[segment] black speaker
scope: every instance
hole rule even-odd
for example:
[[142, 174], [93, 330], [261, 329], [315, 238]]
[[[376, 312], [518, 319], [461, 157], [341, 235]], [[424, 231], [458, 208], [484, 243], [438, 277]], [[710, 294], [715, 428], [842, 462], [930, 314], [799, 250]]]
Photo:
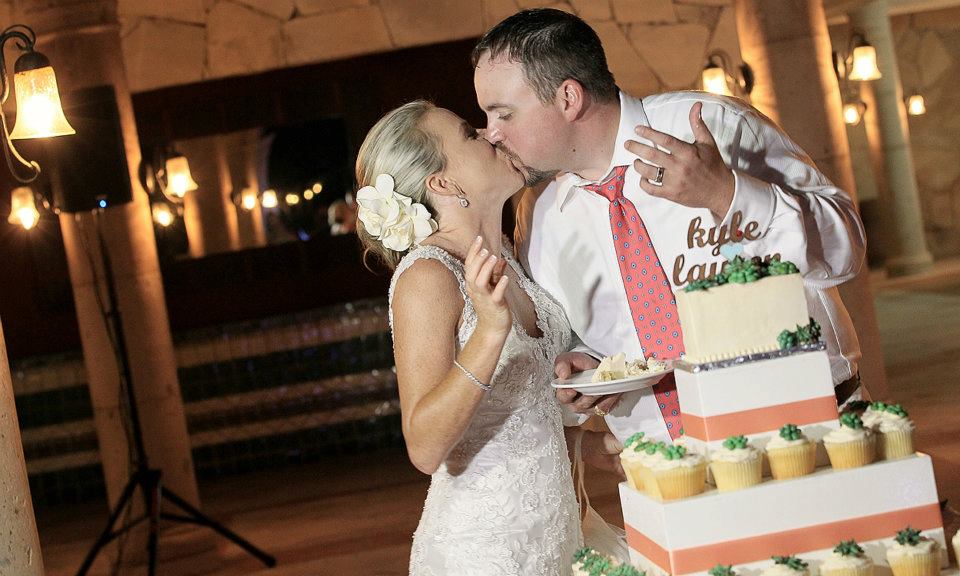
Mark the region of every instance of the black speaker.
[[44, 163], [41, 168], [50, 176], [53, 192], [53, 203], [56, 210], [69, 213], [82, 212], [123, 204], [132, 201], [132, 190], [115, 91], [111, 84], [68, 92], [62, 98], [65, 116], [76, 131], [74, 135], [55, 137], [43, 141]]

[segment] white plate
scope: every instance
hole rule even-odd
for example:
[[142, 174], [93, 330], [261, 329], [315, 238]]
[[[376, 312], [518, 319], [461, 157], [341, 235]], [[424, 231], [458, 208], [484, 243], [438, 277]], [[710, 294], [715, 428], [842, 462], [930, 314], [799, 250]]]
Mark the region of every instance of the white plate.
[[566, 379], [557, 379], [552, 382], [553, 387], [559, 389], [573, 389], [583, 394], [590, 395], [600, 395], [620, 393], [652, 387], [656, 384], [665, 376], [673, 371], [673, 367], [667, 367], [666, 369], [616, 380], [601, 382], [591, 382], [595, 369], [588, 370], [576, 374]]

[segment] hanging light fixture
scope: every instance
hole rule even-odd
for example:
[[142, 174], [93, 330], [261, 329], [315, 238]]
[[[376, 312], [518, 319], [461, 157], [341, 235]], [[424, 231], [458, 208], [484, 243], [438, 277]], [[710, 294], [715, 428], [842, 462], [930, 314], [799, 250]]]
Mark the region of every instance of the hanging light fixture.
[[747, 98], [752, 91], [754, 84], [754, 76], [752, 70], [748, 64], [744, 63], [736, 68], [731, 63], [730, 57], [721, 49], [708, 54], [707, 63], [701, 74], [701, 85], [703, 90], [714, 94]]
[[187, 193], [199, 188], [192, 176], [187, 158], [182, 154], [165, 145], [155, 147], [150, 156], [144, 153], [139, 169], [139, 176], [141, 184], [150, 195], [158, 195], [162, 198], [177, 205], [182, 204]]
[[178, 198], [183, 199], [187, 192], [198, 189], [198, 185], [192, 177], [187, 158], [180, 153], [175, 153], [166, 159], [165, 166], [167, 187], [169, 192]]
[[174, 221], [176, 217], [175, 213], [169, 204], [161, 201], [153, 204], [151, 209], [154, 222], [164, 228], [169, 227]]
[[[3, 48], [8, 40], [17, 40], [16, 46], [25, 53], [16, 60], [14, 68], [14, 82], [17, 104], [16, 118], [13, 133], [8, 132], [5, 116], [0, 112], [0, 124], [2, 128], [4, 153], [9, 169], [16, 180], [28, 184], [40, 175], [40, 167], [36, 162], [24, 159], [13, 145], [13, 139], [41, 138], [75, 134], [75, 130], [70, 125], [63, 113], [54, 72], [48, 59], [42, 54], [34, 50], [36, 36], [33, 30], [27, 26], [16, 24], [5, 29], [0, 35], [0, 105], [6, 102], [10, 91], [10, 85], [3, 56]], [[27, 169], [25, 175], [18, 172], [23, 166]]]
[[38, 223], [40, 215], [36, 202], [36, 196], [32, 188], [26, 186], [22, 186], [14, 189], [11, 194], [11, 210], [7, 221], [12, 224], [22, 226], [25, 230], [30, 230]]

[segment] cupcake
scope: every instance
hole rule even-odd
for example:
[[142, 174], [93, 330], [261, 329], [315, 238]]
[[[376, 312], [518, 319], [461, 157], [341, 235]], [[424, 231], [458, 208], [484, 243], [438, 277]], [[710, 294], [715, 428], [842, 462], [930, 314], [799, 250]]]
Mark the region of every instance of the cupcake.
[[821, 576], [872, 576], [874, 567], [872, 561], [865, 554], [863, 549], [853, 540], [840, 542], [833, 550], [829, 557], [819, 567]]
[[960, 531], [956, 532], [952, 539], [952, 546], [954, 550], [956, 562], [960, 565]]
[[644, 432], [638, 432], [628, 437], [624, 443], [624, 447], [620, 454], [621, 463], [629, 485], [635, 490], [639, 491], [643, 491], [642, 477], [641, 472], [643, 466], [641, 461], [641, 457], [644, 449], [650, 442], [643, 440]]
[[733, 570], [731, 565], [725, 565], [719, 564], [708, 570], [708, 576], [738, 576], [736, 572]]
[[710, 467], [719, 492], [723, 492], [736, 490], [759, 484], [762, 477], [762, 462], [761, 453], [755, 448], [750, 446], [745, 436], [740, 435], [728, 438], [722, 443], [722, 448], [712, 451], [710, 455]]
[[914, 455], [913, 440], [914, 423], [908, 418], [907, 413], [899, 403], [886, 406], [879, 421], [879, 426], [875, 429], [879, 432], [878, 439], [878, 457], [883, 460], [891, 460]]
[[772, 476], [776, 479], [784, 479], [802, 476], [812, 473], [816, 466], [816, 444], [808, 439], [796, 425], [786, 424], [780, 429], [779, 434], [769, 441], [765, 448], [770, 465]]
[[650, 467], [660, 498], [667, 500], [681, 499], [702, 493], [705, 488], [706, 476], [706, 461], [700, 454], [689, 452], [682, 446], [669, 445], [659, 449], [664, 458]]
[[588, 547], [579, 549], [574, 555], [573, 569], [572, 576], [643, 576], [642, 572], [627, 564], [622, 564], [599, 553]]
[[874, 462], [876, 447], [875, 436], [872, 431], [864, 426], [860, 417], [852, 413], [846, 413], [840, 416], [840, 428], [829, 432], [823, 439], [833, 469], [843, 469], [859, 467]]
[[809, 576], [808, 564], [795, 556], [773, 556], [774, 565], [767, 568], [762, 571], [760, 576]]
[[653, 497], [660, 498], [661, 494], [653, 473], [653, 467], [662, 462], [665, 458], [663, 451], [667, 446], [663, 441], [658, 442], [648, 442], [639, 455], [640, 469], [640, 481], [639, 485], [644, 492]]
[[885, 411], [887, 404], [883, 402], [877, 401], [869, 404], [862, 413], [861, 418], [865, 427], [873, 430], [877, 429]]
[[908, 527], [896, 533], [895, 541], [887, 551], [886, 556], [894, 576], [940, 576], [940, 553], [938, 543], [934, 540], [921, 536], [919, 531]]

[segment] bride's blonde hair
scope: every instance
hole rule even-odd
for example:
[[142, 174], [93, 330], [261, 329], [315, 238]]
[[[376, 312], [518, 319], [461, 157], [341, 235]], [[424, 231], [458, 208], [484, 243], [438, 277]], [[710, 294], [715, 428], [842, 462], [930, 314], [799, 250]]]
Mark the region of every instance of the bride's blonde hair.
[[[408, 103], [386, 114], [371, 128], [359, 150], [355, 169], [358, 188], [373, 184], [379, 174], [390, 174], [393, 178], [395, 191], [426, 207], [436, 220], [437, 215], [430, 202], [426, 182], [430, 175], [444, 170], [446, 162], [439, 139], [421, 126], [426, 114], [436, 106], [426, 100], [417, 100]], [[364, 247], [364, 259], [371, 255], [379, 259], [391, 269], [395, 269], [405, 252], [398, 252], [388, 248], [365, 230], [362, 222], [357, 220], [357, 233]]]

